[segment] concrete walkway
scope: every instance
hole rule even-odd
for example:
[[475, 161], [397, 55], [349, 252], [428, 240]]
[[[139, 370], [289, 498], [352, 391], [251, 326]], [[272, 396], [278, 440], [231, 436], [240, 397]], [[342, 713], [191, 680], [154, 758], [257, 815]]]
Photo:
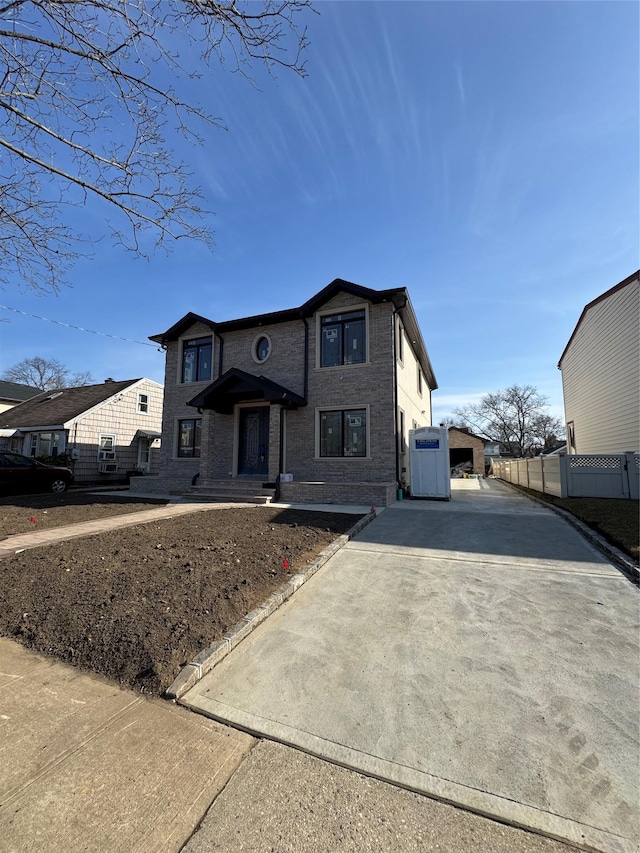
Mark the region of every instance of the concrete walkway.
[[388, 509], [327, 563], [324, 568], [182, 699], [187, 706], [216, 719], [293, 746], [329, 761], [501, 820], [604, 851], [636, 851], [638, 838], [639, 744], [638, 590], [559, 516], [496, 482], [458, 481], [451, 502], [404, 502]]
[[104, 853], [170, 853], [181, 849], [211, 804], [255, 742], [253, 738], [160, 700], [147, 700], [128, 690], [122, 690], [106, 681], [31, 652], [9, 640], [0, 638], [0, 849], [5, 853], [71, 853], [75, 851], [100, 851]]
[[[177, 517], [183, 515], [212, 509], [212, 503], [186, 503], [174, 502], [167, 505], [132, 513], [107, 517], [75, 524], [41, 530], [35, 530], [27, 533], [11, 535], [0, 541], [0, 558], [25, 549], [47, 545], [62, 541], [89, 536], [113, 529]], [[216, 504], [215, 507], [230, 505]]]
[[[29, 531], [28, 533], [12, 535], [0, 540], [0, 558], [28, 548], [38, 547], [72, 539], [90, 536], [114, 529], [168, 519], [192, 513], [257, 505], [252, 503], [198, 502], [167, 496], [160, 496], [170, 501], [167, 505], [131, 513], [107, 517], [60, 527]], [[334, 512], [362, 515], [370, 512], [370, 507], [360, 506], [280, 504], [274, 503], [266, 506], [287, 508]], [[95, 493], [97, 498], [102, 494], [110, 496], [123, 496], [122, 492]], [[150, 496], [133, 493], [125, 493], [128, 498], [144, 498]]]

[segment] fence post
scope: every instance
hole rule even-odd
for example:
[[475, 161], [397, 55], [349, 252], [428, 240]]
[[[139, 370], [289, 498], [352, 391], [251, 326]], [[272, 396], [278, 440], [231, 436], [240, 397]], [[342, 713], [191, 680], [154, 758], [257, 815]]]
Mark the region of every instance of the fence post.
[[545, 470], [545, 457], [541, 455], [540, 458], [541, 476], [542, 494], [546, 493]]
[[560, 483], [561, 497], [564, 498], [568, 497], [569, 493], [569, 479], [570, 475], [569, 462], [569, 455], [562, 455], [559, 457], [560, 463], [559, 469], [560, 475]]
[[629, 498], [633, 500], [638, 500], [640, 496], [640, 467], [638, 464], [637, 454], [628, 451], [624, 456], [625, 460], [626, 474], [628, 482], [628, 490]]

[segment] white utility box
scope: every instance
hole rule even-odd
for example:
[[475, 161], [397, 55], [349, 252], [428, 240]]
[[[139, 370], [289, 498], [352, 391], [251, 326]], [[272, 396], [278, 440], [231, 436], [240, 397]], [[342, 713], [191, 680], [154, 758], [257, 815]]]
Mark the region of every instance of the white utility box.
[[411, 496], [449, 500], [451, 495], [449, 447], [448, 442], [448, 429], [443, 427], [423, 427], [409, 431], [409, 457], [410, 491]]

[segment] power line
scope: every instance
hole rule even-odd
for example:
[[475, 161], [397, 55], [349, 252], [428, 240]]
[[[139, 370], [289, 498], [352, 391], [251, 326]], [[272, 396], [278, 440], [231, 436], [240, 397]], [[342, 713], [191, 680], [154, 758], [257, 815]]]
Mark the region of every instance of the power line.
[[11, 311], [29, 317], [49, 322], [61, 326], [93, 334], [123, 341], [157, 348], [157, 345], [153, 343], [140, 341], [111, 334], [88, 329], [64, 322], [42, 317], [0, 304], [0, 308]]

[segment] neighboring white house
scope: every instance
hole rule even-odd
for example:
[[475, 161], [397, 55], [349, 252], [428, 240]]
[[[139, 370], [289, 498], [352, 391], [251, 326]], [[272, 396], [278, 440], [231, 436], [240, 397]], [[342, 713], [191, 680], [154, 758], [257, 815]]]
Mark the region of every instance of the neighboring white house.
[[155, 474], [157, 470], [162, 418], [163, 386], [148, 378], [120, 381], [108, 379], [103, 384], [41, 392], [36, 396], [0, 414], [0, 448], [51, 461], [58, 460], [72, 468], [76, 483], [103, 483], [124, 481], [130, 473]]
[[639, 270], [586, 305], [560, 359], [558, 366], [562, 373], [562, 378], [567, 438], [567, 453], [572, 454], [606, 454], [640, 450], [640, 289]]
[[23, 384], [0, 380], [0, 413], [1, 413], [41, 393], [41, 389]]

